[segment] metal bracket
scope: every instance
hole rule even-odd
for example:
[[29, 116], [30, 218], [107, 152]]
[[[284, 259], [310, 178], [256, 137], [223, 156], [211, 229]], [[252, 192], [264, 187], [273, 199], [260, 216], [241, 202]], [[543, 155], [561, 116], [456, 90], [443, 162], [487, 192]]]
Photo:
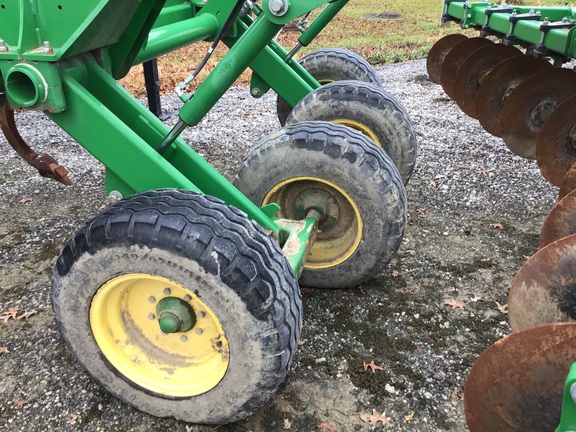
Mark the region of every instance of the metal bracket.
[[9, 105], [5, 95], [0, 95], [0, 126], [8, 142], [15, 151], [29, 164], [38, 170], [41, 176], [53, 179], [65, 185], [71, 185], [74, 183], [68, 177], [68, 171], [63, 166], [59, 165], [55, 159], [48, 154], [38, 155], [35, 151], [30, 148], [20, 135], [17, 129], [14, 117], [14, 112]]

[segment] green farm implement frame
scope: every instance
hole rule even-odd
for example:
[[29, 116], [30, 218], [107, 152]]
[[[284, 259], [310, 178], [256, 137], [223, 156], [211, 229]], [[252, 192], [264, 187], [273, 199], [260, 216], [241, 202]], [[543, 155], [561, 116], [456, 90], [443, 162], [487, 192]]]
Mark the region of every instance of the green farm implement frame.
[[[18, 110], [41, 110], [106, 167], [106, 191], [112, 204], [81, 227], [65, 246], [57, 260], [52, 281], [52, 302], [58, 327], [71, 351], [88, 372], [113, 394], [147, 413], [198, 423], [227, 423], [243, 418], [263, 406], [284, 380], [298, 343], [303, 310], [298, 281], [312, 287], [347, 288], [376, 276], [387, 264], [401, 243], [406, 218], [404, 188], [414, 169], [417, 142], [410, 118], [396, 100], [382, 89], [375, 70], [360, 56], [340, 49], [319, 50], [295, 60], [299, 48], [307, 46], [348, 2], [344, 0], [264, 0], [258, 4], [249, 0], [7, 0], [0, 5], [0, 125], [9, 144], [42, 175], [70, 186], [72, 175], [51, 156], [34, 152], [18, 132]], [[243, 160], [233, 185], [193, 150], [180, 136], [186, 128], [196, 126], [245, 70], [251, 69], [250, 95], [258, 99], [271, 89], [278, 94], [277, 109], [282, 128], [265, 139]], [[198, 41], [213, 42], [208, 54], [195, 71], [174, 90], [182, 103], [175, 126], [169, 128], [117, 82], [134, 66]], [[228, 52], [192, 94], [185, 91], [220, 41], [228, 46]], [[274, 40], [287, 23], [299, 19], [299, 42], [287, 51]], [[304, 26], [313, 10], [314, 19]]]

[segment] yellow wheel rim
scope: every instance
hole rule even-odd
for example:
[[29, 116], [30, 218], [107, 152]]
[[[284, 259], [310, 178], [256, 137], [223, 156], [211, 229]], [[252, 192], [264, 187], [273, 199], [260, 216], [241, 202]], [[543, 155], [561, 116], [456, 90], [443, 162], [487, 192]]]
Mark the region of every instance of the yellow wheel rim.
[[345, 191], [331, 182], [315, 177], [294, 177], [278, 184], [268, 192], [263, 201], [263, 205], [275, 202], [281, 206], [280, 217], [299, 220], [304, 218], [310, 208], [323, 208], [320, 212], [324, 216], [318, 223], [319, 231], [304, 268], [309, 269], [321, 269], [333, 267], [342, 263], [352, 256], [357, 249], [362, 239], [363, 223], [358, 207]]
[[347, 119], [336, 119], [331, 122], [339, 124], [347, 126], [360, 132], [371, 139], [380, 147], [382, 146], [377, 136], [373, 131], [373, 130], [366, 125], [362, 123], [353, 120]]
[[[112, 279], [100, 287], [93, 298], [90, 309], [90, 325], [97, 344], [108, 361], [125, 377], [137, 385], [152, 392], [172, 397], [190, 397], [205, 393], [219, 384], [229, 367], [229, 345], [219, 321], [213, 311], [192, 292], [179, 284], [165, 278], [146, 274], [127, 274]], [[189, 331], [166, 334], [162, 332], [158, 323], [157, 310], [158, 302], [168, 297], [179, 299], [192, 309], [196, 317], [196, 324]]]

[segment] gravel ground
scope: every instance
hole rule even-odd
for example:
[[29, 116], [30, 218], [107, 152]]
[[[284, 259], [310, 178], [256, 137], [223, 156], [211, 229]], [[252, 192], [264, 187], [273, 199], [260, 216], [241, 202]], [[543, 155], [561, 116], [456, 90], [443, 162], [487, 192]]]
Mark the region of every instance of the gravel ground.
[[[461, 431], [466, 430], [462, 404], [463, 387], [469, 369], [480, 353], [498, 339], [510, 333], [507, 317], [497, 306], [506, 304], [511, 281], [528, 256], [535, 252], [541, 224], [556, 200], [557, 190], [541, 177], [536, 163], [512, 155], [500, 140], [485, 133], [476, 121], [466, 117], [438, 86], [428, 80], [424, 60], [384, 66], [378, 70], [385, 89], [398, 98], [415, 122], [419, 144], [418, 166], [407, 188], [408, 220], [403, 246], [386, 271], [371, 282], [351, 290], [314, 290], [302, 287], [305, 310], [301, 344], [288, 377], [274, 398], [253, 416], [237, 424], [218, 427], [196, 426], [148, 416], [117, 400], [90, 378], [73, 358], [56, 329], [50, 303], [50, 279], [54, 261], [64, 243], [82, 223], [106, 204], [102, 167], [76, 143], [39, 113], [22, 113], [17, 118], [23, 136], [39, 151], [47, 151], [69, 169], [76, 185], [68, 188], [42, 178], [16, 156], [2, 138], [0, 160], [0, 314], [18, 306], [20, 313], [37, 311], [27, 319], [0, 321], [0, 345], [9, 351], [0, 353], [0, 430], [177, 431], [287, 431], [321, 431], [323, 422], [338, 431]], [[183, 137], [230, 179], [250, 147], [279, 127], [275, 113], [275, 96], [269, 95], [258, 101], [252, 99], [245, 88], [232, 88], [197, 128], [186, 131]], [[385, 416], [389, 423], [372, 425], [361, 418], [372, 411]], [[170, 96], [162, 102], [169, 111], [177, 108], [178, 102]], [[373, 361], [378, 367], [374, 374], [363, 366]]]

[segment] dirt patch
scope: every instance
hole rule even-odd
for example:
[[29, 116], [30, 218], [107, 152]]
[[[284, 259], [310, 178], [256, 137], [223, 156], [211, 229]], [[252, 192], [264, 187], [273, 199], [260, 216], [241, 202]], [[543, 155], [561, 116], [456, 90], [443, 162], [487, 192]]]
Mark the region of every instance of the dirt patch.
[[362, 17], [366, 19], [385, 20], [393, 20], [402, 18], [402, 14], [395, 12], [389, 12], [385, 11], [378, 14], [371, 14], [365, 15]]

